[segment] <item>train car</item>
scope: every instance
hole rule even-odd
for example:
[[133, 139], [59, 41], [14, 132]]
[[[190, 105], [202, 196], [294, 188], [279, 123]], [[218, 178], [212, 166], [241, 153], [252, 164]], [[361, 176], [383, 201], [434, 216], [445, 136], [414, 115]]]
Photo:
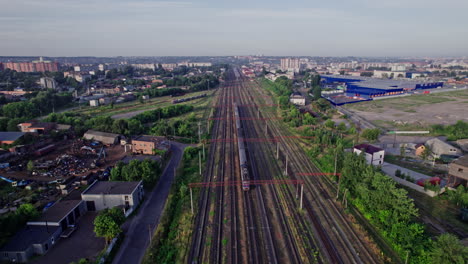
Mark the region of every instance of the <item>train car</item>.
[[238, 107], [239, 106], [235, 105], [235, 112], [236, 126], [238, 138], [239, 161], [240, 166], [242, 183], [242, 187], [244, 191], [248, 191], [250, 188], [250, 179], [248, 170], [248, 166], [246, 152], [244, 141], [242, 133], [242, 126], [240, 120]]

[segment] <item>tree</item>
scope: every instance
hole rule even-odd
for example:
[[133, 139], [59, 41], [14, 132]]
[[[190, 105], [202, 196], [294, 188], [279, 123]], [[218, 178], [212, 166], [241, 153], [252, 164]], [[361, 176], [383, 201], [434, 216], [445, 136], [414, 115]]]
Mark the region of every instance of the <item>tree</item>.
[[26, 203], [21, 205], [20, 206], [16, 211], [16, 214], [19, 218], [25, 222], [32, 219], [39, 217], [39, 213], [35, 207], [32, 204]]
[[108, 243], [114, 238], [118, 236], [122, 231], [120, 225], [125, 221], [125, 217], [122, 210], [118, 208], [114, 208], [110, 209], [106, 209], [100, 212], [94, 221], [94, 231], [97, 236], [106, 238], [106, 243]]
[[312, 125], [316, 124], [316, 121], [314, 117], [309, 113], [305, 113], [303, 117], [303, 124], [306, 125]]
[[456, 236], [452, 234], [447, 233], [439, 236], [436, 241], [433, 242], [433, 249], [430, 255], [432, 258], [432, 263], [437, 264], [453, 263], [460, 264], [465, 264], [468, 260], [468, 248], [461, 243]]
[[27, 164], [27, 169], [30, 173], [31, 172], [34, 170], [35, 166], [34, 161], [30, 160], [29, 160]]
[[315, 100], [317, 100], [321, 98], [321, 91], [322, 93], [320, 86], [315, 86], [313, 89], [313, 96]]

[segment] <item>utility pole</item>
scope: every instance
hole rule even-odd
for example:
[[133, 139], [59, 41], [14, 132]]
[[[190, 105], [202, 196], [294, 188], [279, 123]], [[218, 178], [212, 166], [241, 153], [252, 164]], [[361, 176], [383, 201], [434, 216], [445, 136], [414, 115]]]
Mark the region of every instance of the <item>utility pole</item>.
[[193, 207], [193, 201], [192, 192], [192, 188], [190, 188], [190, 194], [191, 204], [191, 208], [192, 216], [194, 214]]
[[269, 133], [268, 132], [268, 125], [266, 121], [265, 122], [265, 134]]
[[288, 154], [286, 155], [286, 159], [285, 166], [286, 164], [285, 169], [285, 176], [289, 175], [288, 174]]

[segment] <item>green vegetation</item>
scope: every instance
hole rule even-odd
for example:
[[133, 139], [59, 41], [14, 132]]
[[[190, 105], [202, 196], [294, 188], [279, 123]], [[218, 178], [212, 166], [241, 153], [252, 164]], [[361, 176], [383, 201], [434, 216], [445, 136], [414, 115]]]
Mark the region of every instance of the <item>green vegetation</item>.
[[439, 125], [433, 125], [431, 128], [431, 132], [434, 134], [447, 136], [447, 140], [451, 141], [455, 140], [468, 138], [468, 122], [465, 122], [461, 120], [456, 123], [457, 124], [451, 125], [446, 125], [446, 126], [438, 124]]
[[364, 129], [361, 135], [364, 138], [372, 142], [377, 140], [381, 132], [381, 130], [377, 128], [373, 129]]
[[95, 117], [69, 112], [57, 114], [53, 113], [48, 116], [45, 121], [72, 125], [78, 135], [82, 135], [85, 131], [89, 129], [126, 135], [137, 135], [146, 132], [147, 128], [143, 124], [156, 121], [161, 119], [168, 118], [183, 114], [193, 110], [193, 106], [187, 105], [172, 105], [167, 107], [155, 109], [155, 110], [146, 111], [130, 119], [113, 119], [108, 116], [99, 116]]
[[159, 179], [161, 172], [161, 166], [159, 162], [148, 159], [143, 160], [145, 161], [131, 160], [128, 165], [122, 162], [118, 162], [115, 167], [111, 170], [110, 175], [110, 180], [115, 181], [138, 181], [142, 180], [145, 187], [154, 186]]
[[462, 185], [459, 185], [456, 190], [452, 191], [453, 190], [447, 190], [448, 199], [456, 206], [460, 208], [468, 208], [468, 188], [466, 188]]
[[[312, 138], [303, 141], [307, 149], [307, 153], [323, 172], [334, 172], [336, 166], [336, 171], [342, 175], [339, 181], [340, 196], [352, 205], [350, 212], [356, 208], [373, 227], [377, 234], [373, 234], [375, 239], [380, 241], [379, 243], [388, 244], [399, 256], [404, 261], [408, 255], [408, 263], [439, 263], [433, 258], [434, 244], [425, 230], [425, 226], [417, 222], [419, 214], [413, 200], [409, 198], [406, 190], [398, 187], [392, 179], [382, 173], [375, 167], [367, 165], [363, 156], [358, 156], [353, 153], [345, 153], [343, 148], [351, 146], [356, 137], [354, 127], [347, 130], [343, 127], [337, 128], [333, 122], [327, 121], [313, 128], [294, 129], [294, 132]], [[379, 133], [378, 130], [367, 130], [362, 135], [369, 140], [375, 140]], [[452, 195], [456, 201], [463, 200], [462, 195], [458, 193]], [[455, 252], [455, 258], [462, 256], [459, 252]], [[290, 118], [295, 115], [294, 111], [290, 110]], [[411, 178], [400, 173], [399, 177]], [[291, 121], [287, 123], [291, 125]]]
[[107, 244], [121, 233], [122, 233], [122, 229], [120, 227], [125, 221], [125, 217], [123, 211], [119, 207], [115, 207], [111, 209], [105, 209], [99, 212], [98, 216], [94, 219], [94, 231], [97, 236], [105, 238]]
[[[175, 181], [172, 187], [164, 210], [164, 214], [152, 240], [152, 242], [147, 251], [142, 263], [184, 263], [189, 249], [186, 244], [190, 242], [191, 233], [193, 229], [193, 215], [191, 214], [189, 189], [188, 184], [192, 182], [197, 182], [201, 180], [198, 171], [198, 154], [201, 148], [187, 147], [184, 152], [182, 167], [178, 171]], [[194, 201], [198, 200], [199, 189], [193, 189], [193, 196]]]
[[40, 214], [32, 204], [26, 203], [19, 206], [15, 212], [11, 212], [1, 216], [0, 219], [0, 247], [4, 245], [8, 240], [12, 236], [20, 229], [25, 226], [26, 222], [38, 218]]
[[458, 264], [465, 264], [468, 260], [468, 247], [466, 247], [459, 241], [457, 237], [451, 234], [443, 234], [438, 237], [436, 241], [433, 242], [433, 246], [434, 250], [430, 254], [432, 259], [432, 263], [437, 264], [453, 263]]

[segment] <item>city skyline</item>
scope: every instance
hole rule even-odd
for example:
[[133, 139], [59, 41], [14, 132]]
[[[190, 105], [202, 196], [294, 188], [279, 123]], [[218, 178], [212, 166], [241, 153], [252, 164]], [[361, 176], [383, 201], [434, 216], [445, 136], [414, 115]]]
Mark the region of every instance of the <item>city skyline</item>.
[[414, 0], [377, 3], [367, 0], [357, 0], [344, 2], [310, 3], [299, 0], [286, 4], [275, 1], [258, 1], [254, 3], [243, 1], [232, 3], [208, 0], [201, 2], [179, 1], [174, 2], [141, 0], [131, 2], [126, 0], [112, 1], [67, 1], [49, 0], [38, 2], [30, 0], [22, 0], [14, 2], [1, 1], [0, 20], [0, 38], [5, 39], [0, 44], [0, 56], [205, 56], [215, 56], [253, 54], [281, 56], [460, 56], [468, 55], [468, 37], [465, 33], [464, 25], [458, 21], [468, 6], [467, 2], [459, 0], [450, 0], [443, 2]]

